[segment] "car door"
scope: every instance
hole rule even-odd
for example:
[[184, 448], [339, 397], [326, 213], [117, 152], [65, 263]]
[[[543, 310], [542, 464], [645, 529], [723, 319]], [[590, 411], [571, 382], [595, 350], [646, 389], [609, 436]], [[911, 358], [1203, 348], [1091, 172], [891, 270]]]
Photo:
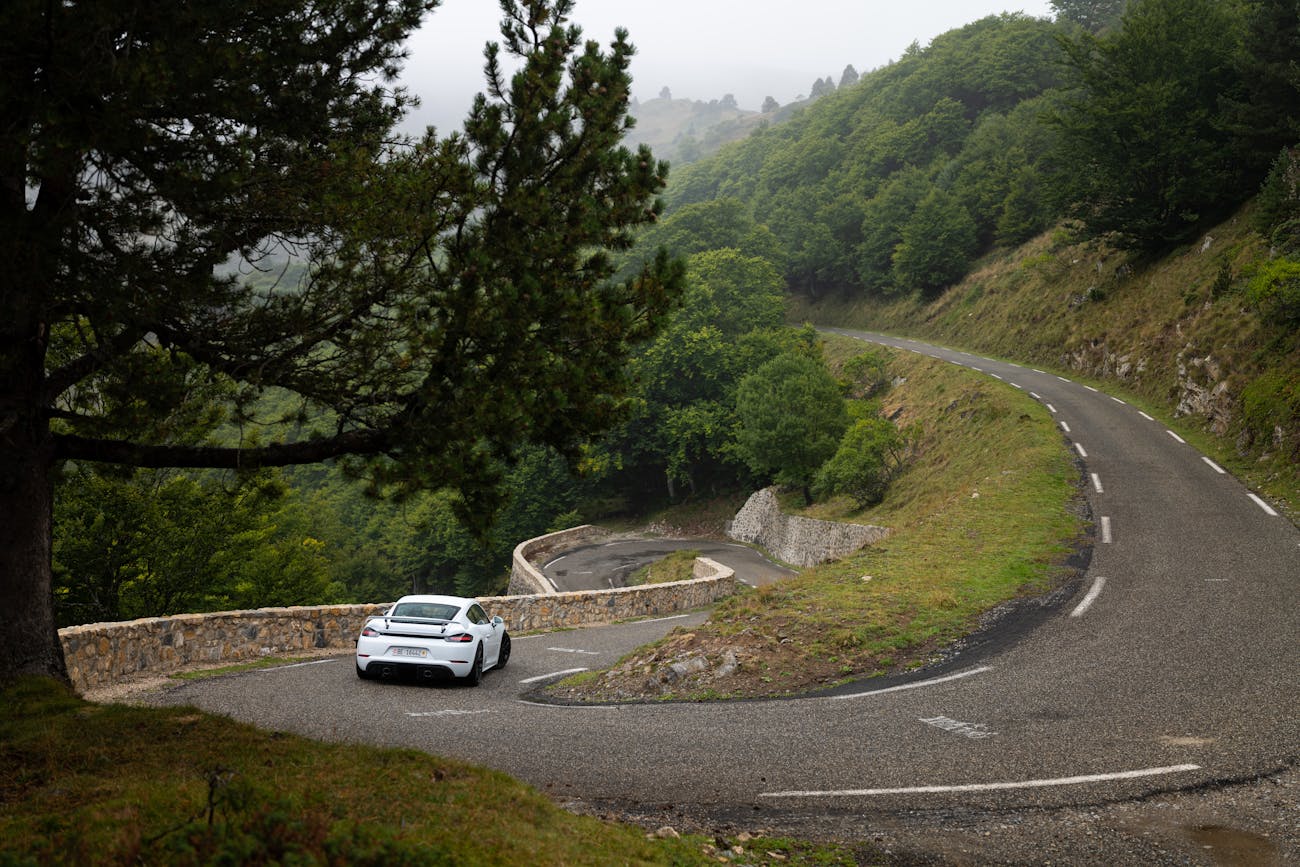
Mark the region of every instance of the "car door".
[[474, 626], [475, 633], [481, 637], [483, 650], [483, 665], [485, 669], [495, 666], [498, 660], [501, 642], [501, 636], [504, 630], [494, 624], [479, 604], [475, 603], [470, 606], [466, 613], [467, 617]]

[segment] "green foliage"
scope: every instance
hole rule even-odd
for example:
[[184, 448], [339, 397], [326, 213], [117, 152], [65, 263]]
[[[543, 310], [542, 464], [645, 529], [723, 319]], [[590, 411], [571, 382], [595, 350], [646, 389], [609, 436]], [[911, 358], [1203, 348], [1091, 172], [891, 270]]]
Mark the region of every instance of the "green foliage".
[[651, 479], [665, 479], [671, 492], [679, 482], [693, 492], [702, 484], [732, 486], [745, 476], [744, 466], [735, 455], [735, 388], [742, 377], [795, 339], [783, 327], [782, 279], [772, 262], [728, 248], [698, 252], [689, 259], [684, 300], [661, 333], [631, 364], [639, 389], [633, 416], [609, 446], [619, 453], [622, 470], [609, 481], [627, 486], [622, 494], [634, 494]]
[[818, 497], [845, 494], [851, 497], [859, 508], [877, 505], [882, 501], [891, 482], [904, 467], [910, 440], [888, 419], [876, 417], [858, 419], [846, 432], [836, 452], [817, 472], [813, 487]]
[[228, 490], [224, 479], [158, 471], [137, 471], [119, 475], [96, 472], [88, 466], [73, 466], [63, 475], [55, 502], [53, 561], [58, 622], [63, 625], [192, 612], [341, 601], [342, 588], [333, 583], [323, 544], [299, 505], [285, 498], [282, 483], [270, 475]]
[[862, 400], [880, 394], [890, 382], [888, 370], [888, 359], [882, 350], [875, 349], [855, 355], [842, 364], [842, 372], [846, 380], [846, 392], [849, 397], [856, 400]]
[[892, 262], [895, 285], [928, 293], [942, 288], [964, 275], [974, 255], [977, 243], [975, 222], [966, 209], [943, 189], [935, 187], [921, 202], [900, 233], [900, 243], [895, 249]]
[[639, 237], [637, 251], [627, 257], [628, 262], [621, 273], [633, 273], [632, 265], [642, 265], [646, 260], [646, 252], [666, 247], [677, 256], [688, 256], [709, 250], [733, 248], [744, 256], [765, 259], [781, 269], [786, 255], [783, 246], [767, 226], [756, 222], [739, 199], [724, 198], [684, 206], [643, 231]]
[[1092, 33], [1098, 33], [1118, 26], [1122, 15], [1131, 0], [1051, 0], [1050, 4], [1057, 15], [1057, 21], [1075, 24]]
[[1205, 219], [1241, 202], [1249, 188], [1244, 166], [1232, 156], [1233, 137], [1224, 128], [1221, 101], [1238, 95], [1243, 85], [1235, 65], [1242, 39], [1243, 24], [1233, 5], [1215, 0], [1143, 0], [1128, 9], [1121, 29], [1100, 38], [1087, 33], [1061, 40], [1075, 77], [1075, 95], [1050, 118], [1061, 134], [1054, 184], [1061, 200], [1091, 236], [1108, 236], [1121, 246], [1151, 250], [1186, 239]]
[[1272, 242], [1287, 251], [1300, 246], [1300, 148], [1284, 148], [1276, 157], [1268, 174], [1262, 184], [1256, 203], [1254, 218], [1256, 229]]
[[848, 415], [836, 381], [820, 360], [803, 355], [784, 354], [767, 362], [740, 383], [736, 397], [736, 409], [738, 418], [737, 445], [739, 452], [754, 470], [780, 483], [802, 487], [810, 501], [809, 488], [817, 471], [835, 452], [848, 422]]
[[1245, 20], [1244, 44], [1236, 62], [1244, 92], [1240, 94], [1224, 94], [1225, 125], [1238, 140], [1236, 150], [1241, 160], [1253, 170], [1263, 170], [1279, 149], [1300, 142], [1300, 74], [1295, 59], [1300, 56], [1300, 7], [1292, 0], [1253, 0], [1242, 7]]
[[1274, 441], [1275, 431], [1294, 431], [1300, 428], [1300, 381], [1275, 370], [1255, 378], [1244, 387], [1241, 396], [1242, 418], [1244, 426], [1257, 441], [1269, 443]]
[[856, 249], [856, 262], [859, 278], [863, 285], [887, 293], [896, 289], [892, 267], [894, 252], [902, 240], [902, 229], [910, 220], [917, 207], [929, 190], [929, 183], [925, 173], [918, 169], [905, 169], [893, 175], [881, 191], [864, 206], [863, 213], [862, 238]]
[[1300, 261], [1284, 258], [1279, 258], [1263, 264], [1249, 283], [1247, 297], [1263, 316], [1284, 328], [1300, 324]]

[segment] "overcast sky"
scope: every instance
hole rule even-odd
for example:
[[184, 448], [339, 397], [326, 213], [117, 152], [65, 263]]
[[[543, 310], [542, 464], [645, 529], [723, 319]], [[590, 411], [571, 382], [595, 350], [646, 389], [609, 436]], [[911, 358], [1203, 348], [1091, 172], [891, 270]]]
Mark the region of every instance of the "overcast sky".
[[[991, 14], [1010, 11], [1045, 17], [1052, 15], [1048, 0], [771, 0], [577, 0], [573, 17], [586, 36], [607, 45], [617, 26], [625, 27], [638, 51], [632, 62], [633, 94], [639, 100], [653, 99], [667, 85], [675, 98], [710, 100], [732, 93], [743, 109], [757, 110], [767, 95], [784, 104], [809, 93], [814, 80], [830, 75], [837, 82], [847, 63], [862, 73], [897, 59], [913, 40], [924, 46], [937, 35]], [[445, 132], [461, 123], [474, 94], [482, 90], [482, 49], [487, 40], [499, 40], [500, 11], [497, 0], [445, 0], [408, 44], [411, 52], [402, 80], [424, 103], [405, 124], [412, 132], [432, 123]]]

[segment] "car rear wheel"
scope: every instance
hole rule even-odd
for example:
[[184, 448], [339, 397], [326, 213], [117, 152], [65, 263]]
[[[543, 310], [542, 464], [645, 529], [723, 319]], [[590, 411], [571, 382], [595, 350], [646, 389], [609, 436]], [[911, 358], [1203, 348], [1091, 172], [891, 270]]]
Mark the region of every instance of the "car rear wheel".
[[482, 678], [483, 668], [483, 657], [482, 644], [480, 643], [476, 649], [475, 657], [470, 671], [464, 678], [466, 684], [472, 686], [477, 686], [480, 682]]
[[511, 637], [507, 634], [503, 634], [499, 651], [497, 662], [495, 668], [499, 670], [503, 669], [506, 665], [509, 659], [511, 651]]

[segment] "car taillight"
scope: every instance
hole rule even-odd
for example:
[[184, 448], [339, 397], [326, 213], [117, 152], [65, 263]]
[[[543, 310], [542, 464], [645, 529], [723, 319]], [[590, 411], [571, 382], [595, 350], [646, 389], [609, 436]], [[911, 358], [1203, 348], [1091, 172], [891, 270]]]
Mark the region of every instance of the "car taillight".
[[449, 636], [446, 636], [445, 640], [450, 642], [461, 643], [466, 643], [471, 642], [474, 640], [472, 635], [465, 633], [460, 633]]
[[362, 629], [361, 635], [364, 637], [371, 637], [378, 636], [380, 633], [371, 627], [367, 626]]

